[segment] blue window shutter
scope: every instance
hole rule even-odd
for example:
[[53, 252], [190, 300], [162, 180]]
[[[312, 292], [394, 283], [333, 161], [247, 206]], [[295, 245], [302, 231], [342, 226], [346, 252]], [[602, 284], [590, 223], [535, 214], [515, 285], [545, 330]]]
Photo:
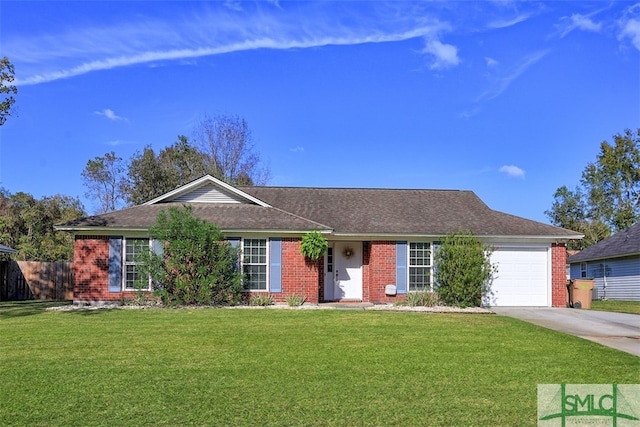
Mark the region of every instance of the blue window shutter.
[[122, 237], [110, 237], [109, 242], [109, 283], [108, 288], [109, 292], [120, 292], [122, 289]]
[[270, 245], [269, 252], [270, 260], [269, 279], [271, 292], [282, 292], [282, 242], [280, 238], [272, 238], [269, 243]]
[[[230, 237], [225, 239], [227, 240], [232, 248], [239, 249], [241, 240], [239, 237]], [[236, 270], [237, 272], [240, 268], [240, 260], [239, 255], [238, 253], [238, 258], [236, 261]]]
[[441, 248], [441, 242], [439, 241], [434, 241], [432, 244], [432, 258], [433, 256], [432, 272], [431, 272], [433, 280], [432, 287], [432, 289], [437, 290], [438, 284], [436, 283], [435, 276], [437, 267], [436, 260], [436, 256], [439, 251]]
[[[152, 239], [151, 242], [152, 253], [161, 258], [165, 257], [164, 256], [164, 241], [156, 239]], [[152, 285], [153, 289], [163, 289], [164, 287], [160, 280], [155, 277], [151, 277], [152, 281]]]
[[397, 294], [407, 294], [407, 283], [408, 279], [407, 272], [407, 242], [398, 241], [400, 242], [396, 242], [396, 290]]

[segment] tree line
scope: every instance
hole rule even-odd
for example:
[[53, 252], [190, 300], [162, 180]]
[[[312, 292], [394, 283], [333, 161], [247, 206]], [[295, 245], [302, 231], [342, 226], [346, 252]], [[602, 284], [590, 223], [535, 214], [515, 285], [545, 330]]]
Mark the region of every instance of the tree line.
[[207, 116], [196, 125], [191, 139], [183, 135], [179, 135], [176, 142], [156, 153], [151, 146], [147, 146], [141, 151], [137, 151], [127, 162], [113, 151], [88, 161], [82, 173], [84, 184], [87, 189], [86, 196], [97, 203], [96, 214], [115, 210], [127, 206], [138, 205], [173, 190], [178, 187], [208, 174], [232, 185], [258, 185], [265, 184], [269, 176], [268, 170], [261, 165], [260, 157], [255, 151], [251, 132], [246, 120], [238, 116], [218, 114], [214, 116]]
[[562, 185], [556, 190], [551, 208], [545, 212], [552, 224], [583, 233], [585, 237], [580, 241], [570, 241], [569, 249], [581, 250], [596, 243], [612, 234], [627, 228], [640, 220], [640, 128], [634, 132], [628, 129], [613, 136], [613, 142], [602, 141], [595, 161], [587, 164], [582, 173], [579, 185], [572, 189]]
[[86, 215], [79, 199], [61, 195], [47, 196], [38, 200], [30, 194], [23, 192], [12, 194], [5, 189], [0, 189], [0, 243], [10, 247], [18, 251], [11, 257], [18, 260], [39, 261], [71, 261], [73, 257], [73, 236], [70, 232], [54, 231], [54, 225], [75, 220]]

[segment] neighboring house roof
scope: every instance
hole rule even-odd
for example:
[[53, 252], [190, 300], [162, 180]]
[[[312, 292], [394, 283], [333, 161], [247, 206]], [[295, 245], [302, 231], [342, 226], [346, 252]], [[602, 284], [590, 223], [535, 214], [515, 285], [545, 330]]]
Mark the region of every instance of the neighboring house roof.
[[17, 252], [16, 250], [12, 248], [5, 245], [0, 244], [0, 253], [13, 253]]
[[599, 242], [568, 258], [568, 263], [573, 263], [594, 260], [620, 257], [640, 254], [640, 222], [611, 236]]
[[453, 190], [314, 188], [288, 187], [232, 187], [208, 175], [144, 204], [119, 211], [77, 220], [57, 227], [56, 229], [73, 231], [146, 229], [154, 224], [159, 212], [171, 206], [191, 205], [195, 216], [215, 223], [226, 233], [237, 231], [272, 231], [301, 233], [313, 230], [347, 236], [421, 235], [426, 236], [442, 236], [452, 232], [469, 231], [481, 236], [516, 236], [537, 238], [577, 239], [583, 237], [579, 233], [492, 210], [483, 203], [473, 192]]

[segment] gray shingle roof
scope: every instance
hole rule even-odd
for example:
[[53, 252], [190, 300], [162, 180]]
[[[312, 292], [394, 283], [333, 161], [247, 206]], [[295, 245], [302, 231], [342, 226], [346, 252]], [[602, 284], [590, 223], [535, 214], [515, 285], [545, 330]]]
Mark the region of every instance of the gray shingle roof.
[[[224, 230], [278, 230], [282, 231], [321, 230], [329, 229], [324, 226], [275, 208], [258, 206], [253, 204], [207, 203], [189, 203], [194, 216], [212, 222]], [[152, 205], [140, 205], [114, 212], [79, 219], [59, 226], [60, 229], [118, 228], [123, 229], [147, 229], [155, 223], [159, 213], [172, 207], [182, 207], [185, 203], [172, 202]]]
[[568, 262], [571, 263], [610, 258], [640, 254], [640, 222], [624, 230], [623, 230], [599, 242], [568, 258]]
[[299, 187], [238, 187], [243, 191], [274, 206], [308, 219], [331, 226], [336, 233], [355, 234], [402, 234], [443, 235], [461, 230], [472, 231], [477, 235], [500, 236], [552, 236], [560, 238], [580, 237], [579, 233], [492, 210], [471, 191], [447, 190], [397, 189], [303, 188]]
[[[445, 190], [397, 189], [304, 188], [300, 187], [239, 187], [228, 191], [237, 191], [235, 203], [212, 202], [209, 197], [223, 184], [211, 177], [205, 177], [180, 189], [181, 198], [190, 188], [195, 196], [191, 203], [194, 215], [217, 224], [224, 231], [262, 231], [303, 232], [314, 230], [330, 231], [336, 234], [369, 236], [406, 235], [442, 236], [452, 232], [471, 231], [480, 236], [505, 236], [542, 237], [564, 239], [581, 237], [579, 233], [492, 210], [488, 207], [471, 191]], [[158, 213], [171, 206], [182, 206], [170, 197], [160, 197], [151, 204], [141, 205], [110, 213], [81, 219], [62, 225], [57, 229], [88, 232], [95, 230], [124, 229], [146, 229], [155, 223]], [[210, 184], [211, 189], [202, 187]]]

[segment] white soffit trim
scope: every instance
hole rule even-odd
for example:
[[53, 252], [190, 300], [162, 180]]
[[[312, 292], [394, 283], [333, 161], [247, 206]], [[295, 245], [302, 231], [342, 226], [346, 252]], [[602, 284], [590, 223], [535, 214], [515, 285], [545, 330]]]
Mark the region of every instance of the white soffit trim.
[[217, 179], [210, 175], [206, 175], [198, 179], [182, 186], [170, 192], [164, 194], [154, 199], [144, 203], [143, 205], [151, 205], [159, 203], [163, 201], [170, 201], [183, 195], [193, 191], [206, 184], [210, 184], [249, 202], [251, 202], [263, 207], [271, 207], [270, 205], [218, 179]]
[[[550, 242], [548, 243], [561, 242], [582, 238], [584, 236], [566, 236], [524, 235], [520, 236], [502, 235], [485, 235], [475, 234], [474, 236], [480, 240], [484, 241], [493, 240], [503, 242]], [[345, 238], [356, 238], [366, 240], [374, 240], [378, 239], [385, 240], [394, 239], [398, 240], [417, 239], [442, 239], [447, 235], [429, 234], [415, 234], [377, 233], [357, 233], [335, 232], [331, 233], [336, 237]]]

